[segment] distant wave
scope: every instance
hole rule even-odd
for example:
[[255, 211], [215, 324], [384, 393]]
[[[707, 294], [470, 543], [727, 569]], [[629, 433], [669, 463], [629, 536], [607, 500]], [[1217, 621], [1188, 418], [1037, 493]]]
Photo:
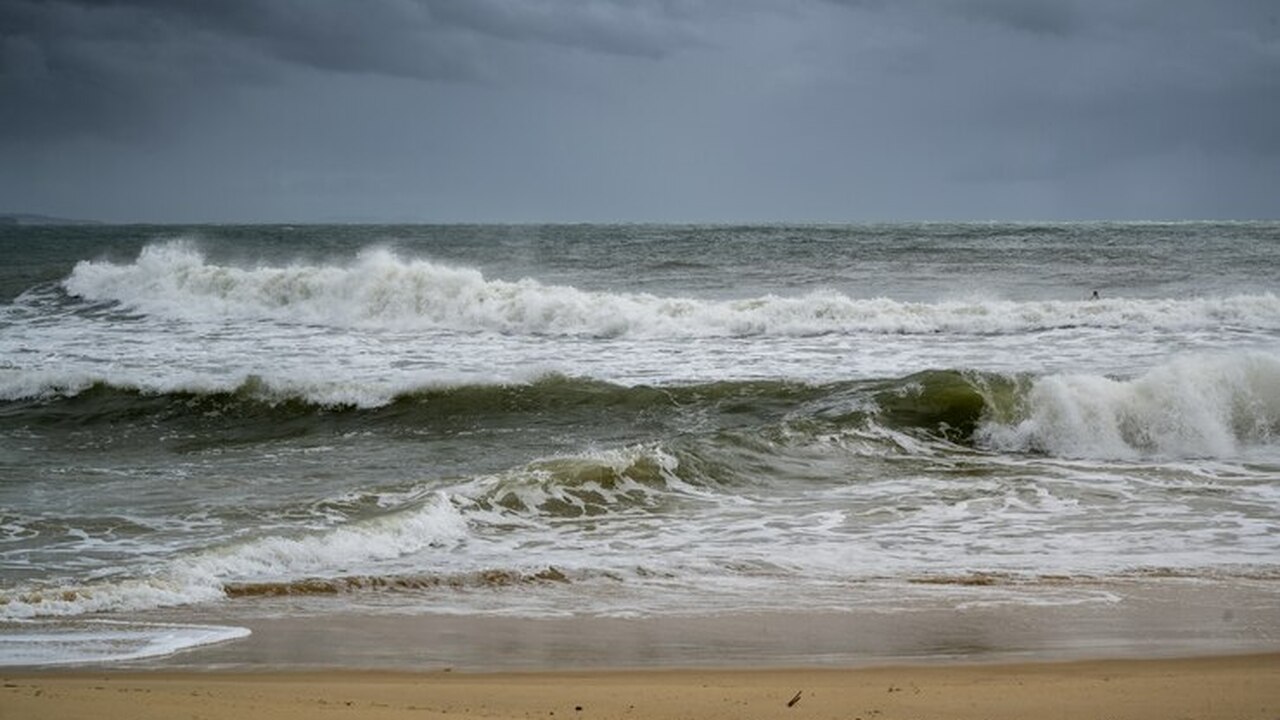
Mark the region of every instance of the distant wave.
[[486, 279], [478, 270], [401, 257], [387, 249], [368, 249], [345, 265], [243, 266], [211, 263], [191, 241], [172, 241], [145, 247], [133, 264], [81, 261], [62, 285], [68, 293], [92, 302], [116, 302], [136, 312], [186, 319], [253, 319], [349, 327], [434, 329], [540, 335], [619, 336], [700, 336], [817, 335], [833, 333], [910, 333], [1004, 334], [1081, 327], [1187, 330], [1233, 326], [1271, 330], [1280, 329], [1280, 298], [1273, 293], [1190, 299], [1104, 299], [1096, 301], [1023, 301], [987, 300], [926, 303], [854, 298], [835, 291], [820, 291], [794, 297], [767, 296], [717, 301], [627, 293], [593, 292], [526, 279], [511, 281]]
[[[77, 422], [98, 417], [110, 421], [113, 411], [125, 416], [144, 410], [164, 416], [164, 406], [173, 404], [173, 412], [207, 416], [214, 408], [228, 415], [253, 414], [271, 409], [279, 413], [308, 413], [320, 410], [374, 410], [395, 406], [419, 406], [441, 414], [536, 411], [587, 406], [601, 408], [654, 401], [668, 403], [684, 395], [713, 400], [739, 394], [790, 394], [806, 386], [789, 381], [731, 381], [701, 385], [660, 387], [619, 385], [607, 382], [552, 373], [535, 374], [525, 379], [496, 380], [488, 382], [439, 380], [393, 387], [382, 382], [336, 381], [328, 383], [251, 375], [222, 380], [203, 378], [165, 382], [138, 382], [133, 379], [48, 371], [0, 370], [0, 401], [25, 404], [25, 408], [9, 407], [9, 415], [22, 412], [40, 413], [43, 405], [67, 416], [78, 409], [84, 415]], [[75, 408], [66, 404], [74, 399]]]

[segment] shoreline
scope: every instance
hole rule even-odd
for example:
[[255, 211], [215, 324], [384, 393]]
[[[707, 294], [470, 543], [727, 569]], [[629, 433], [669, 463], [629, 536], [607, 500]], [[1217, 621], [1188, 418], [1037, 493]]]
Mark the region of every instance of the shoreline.
[[1274, 720], [1280, 713], [1280, 652], [1261, 654], [1129, 660], [1080, 660], [1057, 662], [909, 664], [850, 668], [606, 669], [586, 671], [416, 672], [339, 669], [316, 671], [60, 670], [1, 672], [0, 704], [4, 717], [42, 718], [79, 717], [147, 719], [196, 716], [213, 720], [328, 717], [339, 718], [483, 717], [496, 718], [628, 718], [642, 720], [757, 717], [891, 719], [929, 717], [995, 720], [1034, 717], [1161, 719], [1177, 718]]
[[1053, 605], [980, 587], [932, 592], [892, 609], [879, 606], [830, 611], [734, 611], [698, 615], [623, 617], [575, 616], [540, 617], [342, 612], [326, 601], [285, 598], [153, 612], [130, 619], [139, 623], [202, 623], [249, 627], [249, 636], [157, 657], [112, 664], [0, 668], [0, 718], [138, 720], [198, 717], [213, 720], [352, 718], [435, 718], [675, 720], [679, 718], [786, 718], [1010, 720], [1030, 718], [1108, 718], [1112, 720], [1275, 720], [1280, 717], [1280, 609], [1273, 583], [1166, 581], [1105, 583], [1105, 601]]
[[[430, 609], [439, 596], [420, 595], [416, 612], [405, 611], [407, 596], [397, 596], [395, 605], [382, 609], [349, 607], [344, 597], [265, 598], [141, 613], [0, 623], [1, 672], [60, 668], [165, 671], [426, 671], [450, 669], [477, 672], [687, 668], [843, 668], [905, 664], [1060, 662], [1077, 660], [1154, 659], [1280, 652], [1280, 599], [1275, 582], [1209, 582], [1176, 579], [1111, 581], [1087, 586], [931, 587], [914, 596], [900, 595], [895, 606], [882, 602], [836, 609], [710, 609], [697, 613], [614, 616], [586, 614], [527, 616], [499, 612], [462, 614]], [[41, 643], [50, 649], [44, 665], [38, 654]]]

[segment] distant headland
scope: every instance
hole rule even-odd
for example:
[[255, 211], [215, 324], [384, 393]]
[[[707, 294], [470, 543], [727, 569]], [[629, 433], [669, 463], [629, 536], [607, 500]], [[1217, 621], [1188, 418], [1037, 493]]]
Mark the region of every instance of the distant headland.
[[0, 213], [0, 226], [9, 225], [85, 225], [104, 224], [99, 221], [91, 220], [62, 218], [30, 213]]

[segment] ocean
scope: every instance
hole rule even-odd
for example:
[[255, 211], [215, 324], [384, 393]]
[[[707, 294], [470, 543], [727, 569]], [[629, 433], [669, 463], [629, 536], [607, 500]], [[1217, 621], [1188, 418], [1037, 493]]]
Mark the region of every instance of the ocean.
[[924, 602], [931, 607], [1123, 605], [1128, 588], [1244, 587], [1261, 603], [1263, 641], [1276, 642], [1280, 619], [1280, 222], [796, 225], [0, 226], [0, 665], [130, 662], [244, 638], [255, 618], [433, 617], [526, 618], [683, 618], [759, 612], [899, 612]]

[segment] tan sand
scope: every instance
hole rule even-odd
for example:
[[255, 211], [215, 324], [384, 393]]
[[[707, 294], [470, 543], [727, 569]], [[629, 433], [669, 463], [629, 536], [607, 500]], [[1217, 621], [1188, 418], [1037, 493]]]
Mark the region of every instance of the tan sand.
[[741, 670], [664, 670], [474, 674], [454, 672], [414, 673], [328, 671], [312, 673], [51, 672], [5, 675], [0, 692], [0, 717], [5, 720], [59, 718], [142, 719], [207, 718], [211, 720], [364, 718], [552, 718], [556, 720], [714, 718], [830, 718], [876, 720], [943, 718], [984, 720], [1073, 718], [1177, 720], [1185, 718], [1280, 719], [1280, 654], [1187, 659], [1123, 660], [993, 665], [936, 665], [849, 669]]

